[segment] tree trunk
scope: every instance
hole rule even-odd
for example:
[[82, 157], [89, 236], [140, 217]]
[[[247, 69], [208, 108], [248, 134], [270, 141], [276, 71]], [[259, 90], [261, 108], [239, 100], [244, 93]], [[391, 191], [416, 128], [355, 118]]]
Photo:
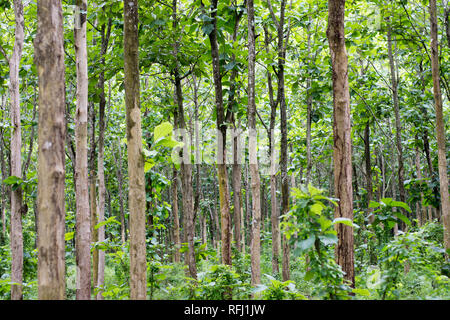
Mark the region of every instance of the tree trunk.
[[[365, 127], [364, 132], [364, 141], [365, 151], [364, 155], [365, 159], [366, 179], [367, 199], [367, 206], [368, 210], [367, 215], [369, 219], [369, 223], [373, 223], [374, 219], [373, 213], [373, 208], [370, 208], [370, 202], [372, 201], [373, 197], [372, 174], [371, 163], [370, 140], [370, 121], [368, 120]], [[355, 177], [356, 180], [356, 174]]]
[[[11, 127], [12, 127], [10, 148], [11, 152], [11, 174], [20, 178], [22, 174], [21, 159], [22, 140], [21, 133], [20, 108], [20, 98], [19, 69], [24, 40], [24, 22], [23, 5], [21, 0], [14, 0], [13, 4], [14, 8], [15, 22], [15, 40], [13, 53], [9, 60], [10, 76], [10, 87], [9, 87], [11, 102]], [[22, 204], [23, 198], [21, 187], [11, 191], [11, 281], [19, 285], [11, 285], [11, 300], [22, 300], [23, 296], [22, 292], [23, 272], [23, 245], [22, 222], [22, 208], [26, 206]]]
[[252, 207], [252, 229], [251, 252], [251, 284], [255, 286], [261, 283], [260, 256], [261, 247], [260, 240], [261, 209], [260, 180], [257, 156], [257, 143], [256, 120], [255, 85], [255, 66], [256, 60], [254, 6], [253, 0], [247, 0], [248, 27], [248, 107], [249, 145], [249, 161], [251, 181]]
[[[328, 22], [327, 35], [329, 43], [332, 64], [333, 94], [333, 125], [334, 147], [333, 153], [334, 167], [334, 181], [335, 197], [339, 199], [339, 203], [335, 210], [335, 218], [347, 218], [353, 220], [352, 166], [350, 107], [350, 100], [348, 78], [348, 62], [345, 44], [345, 32], [344, 28], [345, 6], [345, 0], [328, 0]], [[351, 282], [353, 287], [355, 283], [354, 270], [354, 251], [353, 244], [354, 240], [352, 227], [342, 224], [337, 224], [338, 242], [336, 248], [335, 257], [337, 262], [345, 273], [345, 279]]]
[[77, 300], [91, 300], [91, 267], [90, 257], [91, 227], [89, 203], [89, 195], [87, 141], [88, 99], [88, 74], [86, 32], [87, 0], [77, 0], [77, 5], [79, 17], [79, 25], [75, 26], [74, 31], [75, 51], [77, 66], [77, 106], [75, 122], [75, 134], [76, 146], [75, 169], [76, 211], [76, 249], [77, 271], [77, 283], [76, 296]]
[[172, 211], [174, 227], [173, 226], [174, 246], [174, 262], [177, 263], [181, 262], [180, 250], [181, 246], [180, 233], [179, 216], [178, 211], [178, 196], [177, 175], [177, 171], [175, 167], [173, 169], [173, 174], [171, 186], [172, 196]]
[[61, 1], [53, 0], [44, 1], [40, 0], [37, 3], [37, 32], [34, 45], [35, 53], [35, 62], [37, 67], [39, 88], [38, 161], [38, 184], [37, 207], [39, 216], [38, 227], [38, 299], [42, 300], [51, 299], [65, 299], [65, 213], [64, 190], [65, 168], [65, 154], [64, 150], [66, 133], [65, 124], [65, 77], [63, 23], [62, 6]]
[[227, 128], [225, 118], [223, 99], [222, 83], [219, 58], [219, 49], [217, 39], [217, 6], [218, 0], [212, 0], [211, 5], [211, 11], [210, 15], [212, 19], [213, 30], [209, 34], [209, 38], [211, 46], [211, 50], [214, 84], [215, 92], [216, 118], [218, 136], [217, 171], [219, 186], [219, 196], [221, 221], [222, 263], [224, 264], [231, 265], [231, 234], [230, 197], [228, 187], [228, 177], [226, 167], [226, 132]]
[[139, 61], [138, 50], [139, 46], [138, 37], [138, 0], [124, 0], [124, 76], [127, 131], [128, 155], [130, 232], [130, 297], [134, 300], [142, 300], [146, 299], [147, 284], [146, 265], [146, 242], [145, 217], [146, 201], [145, 184], [144, 161], [142, 146], [142, 137], [140, 105]]
[[[98, 150], [97, 168], [98, 190], [98, 198], [97, 209], [98, 223], [104, 222], [105, 216], [105, 198], [106, 192], [105, 185], [104, 162], [104, 147], [105, 121], [105, 109], [106, 105], [105, 92], [105, 78], [104, 71], [100, 72], [97, 86], [100, 90], [99, 94], [100, 98], [99, 105], [99, 127]], [[102, 290], [100, 290], [104, 285], [105, 253], [103, 250], [99, 250], [98, 271], [97, 286], [99, 289], [96, 299], [99, 300], [103, 300]], [[105, 55], [107, 51], [112, 23], [111, 17], [108, 22], [108, 26], [105, 34], [105, 24], [101, 28], [101, 36], [102, 38], [100, 56], [101, 56], [100, 61], [101, 66], [105, 67]], [[98, 241], [102, 243], [105, 239], [105, 226], [103, 225], [98, 230]]]
[[[272, 81], [272, 76], [269, 70], [269, 66], [267, 66], [267, 79], [269, 98], [271, 109], [270, 121], [268, 134], [269, 136], [269, 146], [270, 170], [270, 183], [271, 205], [271, 219], [272, 241], [272, 270], [273, 274], [278, 274], [279, 270], [281, 246], [281, 241], [279, 221], [278, 201], [276, 191], [276, 180], [277, 166], [276, 162], [275, 133], [276, 114], [277, 104], [274, 100]], [[269, 53], [269, 33], [267, 27], [264, 28], [265, 36], [265, 43], [266, 53]]]
[[445, 125], [443, 115], [443, 107], [441, 90], [440, 85], [439, 56], [438, 45], [438, 34], [436, 0], [430, 0], [430, 14], [431, 36], [431, 64], [432, 68], [433, 90], [435, 106], [436, 120], [436, 132], [438, 151], [438, 165], [440, 185], [441, 205], [441, 215], [444, 228], [444, 246], [446, 250], [450, 249], [450, 204], [448, 186], [446, 147]]
[[390, 18], [388, 15], [387, 20], [387, 24], [388, 52], [390, 69], [391, 81], [394, 109], [395, 118], [396, 138], [396, 145], [398, 161], [398, 177], [399, 191], [400, 201], [406, 202], [406, 195], [404, 187], [404, 166], [402, 145], [401, 132], [402, 129], [400, 119], [399, 109], [398, 86], [397, 72], [395, 64], [395, 57], [396, 53], [392, 51], [391, 26], [390, 22]]

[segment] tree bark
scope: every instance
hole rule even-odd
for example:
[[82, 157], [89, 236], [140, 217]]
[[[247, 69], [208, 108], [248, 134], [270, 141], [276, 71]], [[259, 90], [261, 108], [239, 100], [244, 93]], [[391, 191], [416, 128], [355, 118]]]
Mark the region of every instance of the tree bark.
[[212, 19], [213, 30], [209, 34], [211, 49], [215, 95], [216, 114], [217, 132], [218, 132], [217, 173], [219, 185], [219, 196], [221, 223], [221, 236], [222, 246], [221, 251], [223, 264], [231, 265], [231, 228], [230, 203], [230, 197], [228, 187], [228, 177], [226, 167], [226, 136], [227, 126], [225, 120], [225, 116], [223, 100], [223, 95], [221, 74], [219, 58], [219, 50], [217, 38], [217, 8], [218, 0], [211, 0], [211, 11], [210, 16]]
[[248, 117], [249, 137], [249, 161], [251, 181], [252, 207], [252, 225], [251, 256], [251, 284], [255, 286], [261, 283], [261, 261], [260, 254], [261, 249], [260, 238], [261, 210], [260, 180], [257, 157], [257, 144], [256, 121], [255, 85], [255, 65], [256, 61], [255, 30], [255, 16], [253, 0], [247, 0], [248, 29], [248, 109], [247, 113]]
[[[22, 174], [21, 155], [22, 144], [20, 110], [20, 100], [19, 67], [22, 54], [24, 39], [24, 22], [23, 5], [21, 0], [13, 0], [15, 20], [15, 41], [12, 55], [9, 60], [10, 76], [10, 87], [9, 87], [11, 103], [11, 125], [12, 129], [11, 136], [11, 174], [20, 178]], [[23, 202], [22, 188], [20, 187], [11, 191], [11, 281], [19, 285], [11, 284], [11, 300], [22, 300], [23, 296], [22, 290], [23, 274], [23, 245], [22, 222], [22, 212]]]
[[[334, 181], [335, 197], [339, 199], [339, 203], [335, 209], [335, 218], [347, 218], [353, 220], [352, 166], [350, 107], [350, 100], [348, 78], [348, 62], [345, 44], [345, 30], [344, 26], [345, 8], [345, 0], [328, 0], [328, 22], [327, 35], [329, 43], [332, 64], [333, 94], [333, 125], [334, 147], [333, 153], [334, 167]], [[342, 224], [337, 224], [338, 242], [335, 252], [335, 257], [337, 262], [345, 273], [345, 279], [351, 282], [353, 287], [355, 283], [354, 270], [354, 251], [353, 244], [354, 240], [352, 227]]]
[[77, 273], [77, 283], [76, 296], [77, 300], [91, 300], [91, 265], [90, 257], [91, 227], [89, 201], [88, 162], [87, 137], [88, 99], [88, 77], [87, 54], [86, 32], [87, 0], [77, 0], [76, 4], [79, 11], [79, 25], [75, 26], [74, 31], [75, 51], [77, 66], [77, 104], [75, 130], [76, 149], [75, 166], [76, 214], [76, 251]]
[[[97, 168], [98, 190], [98, 196], [97, 211], [98, 223], [104, 222], [105, 217], [105, 198], [106, 192], [105, 185], [104, 162], [104, 138], [106, 126], [105, 121], [105, 109], [106, 105], [105, 90], [105, 75], [103, 70], [100, 72], [97, 86], [100, 90], [99, 94], [100, 98], [99, 103], [99, 127], [98, 150]], [[112, 23], [112, 19], [110, 18], [105, 33], [105, 24], [101, 28], [101, 39], [102, 37], [100, 56], [100, 63], [102, 67], [105, 67], [105, 56], [107, 51]], [[104, 250], [99, 250], [98, 271], [97, 286], [99, 289], [96, 299], [99, 300], [104, 300], [101, 289], [104, 285], [105, 255]], [[105, 239], [105, 226], [103, 225], [98, 230], [98, 241], [103, 242]]]
[[62, 1], [52, 0], [43, 1], [39, 0], [37, 4], [37, 32], [34, 44], [35, 54], [35, 61], [37, 68], [39, 88], [38, 161], [38, 184], [37, 207], [39, 216], [38, 227], [38, 296], [39, 300], [54, 299], [65, 299], [65, 213], [64, 190], [65, 168], [65, 155], [64, 151], [66, 130], [65, 125], [65, 75]]
[[138, 37], [138, 0], [124, 0], [124, 76], [127, 131], [129, 187], [130, 238], [130, 287], [131, 299], [136, 300], [141, 300], [146, 299], [147, 283], [146, 265], [145, 218], [146, 201], [145, 184], [144, 161], [142, 150], [142, 136], [140, 103], [139, 62], [138, 50], [139, 46]]
[[440, 85], [439, 57], [438, 44], [438, 34], [436, 0], [430, 0], [431, 52], [431, 64], [432, 68], [433, 90], [435, 106], [436, 120], [436, 132], [438, 151], [438, 165], [440, 185], [441, 205], [441, 215], [444, 228], [444, 246], [446, 250], [450, 249], [450, 204], [448, 186], [446, 147], [445, 125], [443, 115], [443, 107], [441, 90]]
[[402, 127], [401, 126], [399, 109], [398, 86], [397, 72], [395, 64], [395, 53], [393, 53], [392, 49], [391, 28], [390, 17], [387, 17], [387, 24], [388, 52], [390, 69], [391, 81], [393, 100], [395, 119], [396, 137], [396, 144], [398, 163], [398, 177], [399, 191], [400, 201], [406, 202], [406, 193], [404, 187], [404, 169], [403, 152], [401, 134]]

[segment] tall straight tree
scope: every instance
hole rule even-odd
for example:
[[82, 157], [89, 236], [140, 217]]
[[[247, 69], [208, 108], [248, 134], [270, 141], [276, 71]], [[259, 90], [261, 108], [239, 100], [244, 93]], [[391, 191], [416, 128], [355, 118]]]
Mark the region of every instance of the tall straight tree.
[[430, 0], [430, 7], [431, 57], [433, 88], [434, 100], [435, 104], [436, 122], [436, 131], [438, 151], [438, 165], [440, 184], [441, 206], [441, 212], [444, 229], [444, 246], [446, 250], [450, 249], [450, 202], [449, 198], [447, 168], [446, 152], [445, 129], [443, 114], [443, 107], [441, 90], [440, 85], [439, 57], [438, 44], [437, 10], [436, 5], [436, 0]]
[[[19, 79], [19, 68], [22, 55], [24, 40], [24, 22], [23, 5], [21, 0], [14, 0], [13, 4], [14, 8], [15, 22], [15, 41], [12, 55], [9, 59], [10, 77], [10, 84], [9, 88], [11, 101], [11, 125], [12, 129], [10, 146], [11, 150], [11, 175], [18, 177], [22, 176], [21, 156], [22, 142], [21, 131]], [[22, 207], [23, 195], [20, 187], [11, 191], [11, 281], [16, 284], [11, 285], [11, 300], [22, 300], [23, 267], [23, 244], [22, 221]]]
[[65, 154], [64, 150], [66, 133], [65, 116], [65, 72], [62, 3], [58, 0], [38, 0], [37, 5], [37, 32], [34, 44], [35, 54], [35, 61], [37, 68], [39, 91], [38, 151], [38, 190], [37, 199], [38, 221], [38, 240], [37, 244], [38, 256], [38, 296], [39, 300], [54, 299], [65, 299], [65, 204], [64, 200], [65, 160]]
[[[347, 218], [353, 220], [352, 166], [350, 104], [350, 100], [348, 78], [348, 61], [345, 43], [345, 31], [344, 27], [345, 9], [345, 0], [328, 0], [328, 21], [327, 36], [329, 42], [332, 66], [333, 94], [333, 127], [334, 147], [333, 151], [334, 169], [334, 181], [335, 197], [339, 199], [339, 202], [335, 209], [335, 218]], [[336, 249], [336, 261], [342, 268], [345, 273], [345, 279], [350, 281], [354, 287], [354, 240], [352, 227], [342, 224], [337, 224], [338, 242]]]
[[218, 37], [217, 26], [217, 18], [218, 0], [211, 0], [210, 14], [212, 29], [209, 33], [209, 37], [211, 48], [211, 52], [215, 93], [216, 117], [217, 129], [218, 135], [217, 139], [218, 143], [217, 154], [217, 170], [219, 186], [219, 196], [221, 221], [222, 259], [223, 264], [231, 265], [231, 230], [230, 201], [230, 197], [228, 189], [228, 177], [226, 167], [226, 133], [227, 129], [225, 112], [223, 100], [222, 75], [221, 76], [219, 49], [217, 35]]
[[[98, 209], [97, 211], [98, 223], [102, 223], [104, 221], [105, 213], [105, 197], [106, 193], [104, 167], [104, 135], [106, 127], [105, 118], [106, 99], [105, 96], [105, 73], [103, 69], [99, 75], [97, 86], [100, 90], [99, 95], [99, 127], [98, 150], [97, 167], [98, 189], [98, 201], [97, 205]], [[112, 20], [110, 17], [107, 27], [104, 23], [100, 29], [101, 33], [101, 40], [100, 63], [102, 67], [105, 67], [105, 56], [107, 51], [111, 29], [112, 24]], [[104, 286], [105, 254], [105, 250], [99, 250], [98, 257], [98, 268], [97, 287], [100, 288]], [[103, 224], [98, 230], [98, 241], [105, 241], [105, 227]], [[98, 290], [96, 300], [103, 300], [102, 290]]]
[[[189, 151], [189, 144], [183, 102], [182, 81], [180, 74], [180, 66], [178, 54], [179, 48], [179, 40], [175, 38], [173, 46], [173, 53], [175, 60], [175, 66], [173, 69], [173, 74], [175, 86], [175, 98], [178, 109], [177, 113], [178, 127], [181, 131], [184, 144], [182, 151], [183, 153], [180, 167], [182, 187], [182, 193], [184, 217], [185, 224], [186, 240], [188, 244], [187, 259], [190, 276], [195, 279], [197, 278], [197, 273], [195, 257], [194, 240], [195, 227], [194, 220], [194, 204], [192, 178], [192, 166]], [[174, 30], [174, 34], [178, 36], [177, 0], [172, 0], [172, 25]]]
[[[281, 211], [284, 216], [289, 210], [289, 183], [287, 171], [287, 163], [288, 159], [287, 148], [287, 109], [285, 95], [285, 80], [284, 71], [286, 60], [286, 54], [287, 44], [289, 40], [290, 28], [290, 24], [288, 27], [287, 34], [285, 28], [285, 18], [286, 0], [282, 0], [280, 4], [279, 15], [279, 20], [277, 19], [270, 0], [267, 0], [267, 2], [272, 20], [276, 27], [277, 33], [277, 51], [278, 55], [277, 68], [277, 77], [278, 81], [277, 96], [277, 103], [280, 107], [280, 132], [281, 130], [280, 159], [281, 189]], [[289, 247], [288, 242], [284, 236], [283, 238], [282, 249], [283, 249], [282, 266], [282, 277], [284, 281], [288, 281], [290, 277], [289, 258]]]
[[130, 236], [130, 285], [131, 299], [136, 300], [141, 300], [146, 299], [147, 278], [146, 273], [145, 213], [146, 205], [144, 161], [143, 155], [140, 101], [139, 64], [138, 47], [139, 49], [138, 28], [138, 0], [124, 0], [124, 78], [127, 130], [128, 158], [129, 190]]
[[261, 220], [260, 181], [257, 157], [256, 113], [255, 92], [255, 66], [256, 60], [255, 37], [255, 28], [254, 5], [253, 0], [247, 0], [248, 32], [248, 109], [247, 113], [248, 117], [249, 141], [249, 154], [251, 182], [252, 206], [252, 225], [251, 256], [251, 282], [253, 286], [260, 284], [261, 280], [260, 259], [261, 244], [260, 243], [260, 228]]
[[76, 210], [76, 252], [77, 274], [77, 281], [76, 298], [82, 300], [89, 300], [91, 297], [91, 277], [90, 254], [90, 244], [91, 240], [90, 227], [89, 190], [87, 164], [88, 166], [87, 147], [88, 86], [87, 50], [86, 35], [87, 0], [77, 0], [77, 14], [74, 32], [76, 62], [77, 74], [77, 84], [76, 99], [77, 103], [75, 123], [76, 156], [75, 161]]

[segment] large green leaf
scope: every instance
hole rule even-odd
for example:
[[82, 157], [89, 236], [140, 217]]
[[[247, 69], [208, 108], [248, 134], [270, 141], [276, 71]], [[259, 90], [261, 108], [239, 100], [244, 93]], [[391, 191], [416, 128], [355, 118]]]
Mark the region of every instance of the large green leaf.
[[297, 241], [296, 245], [299, 250], [304, 251], [305, 251], [309, 249], [313, 246], [316, 239], [315, 235], [311, 235], [310, 237], [304, 240], [298, 241]]
[[173, 127], [171, 123], [167, 122], [164, 122], [154, 128], [154, 142], [156, 143], [161, 139], [167, 136], [173, 132]]

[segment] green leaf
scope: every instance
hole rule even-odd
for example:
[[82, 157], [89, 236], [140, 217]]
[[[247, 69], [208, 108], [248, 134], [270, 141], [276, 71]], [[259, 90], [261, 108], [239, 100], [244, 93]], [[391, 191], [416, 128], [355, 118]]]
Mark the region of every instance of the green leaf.
[[321, 242], [325, 245], [335, 244], [339, 241], [338, 240], [337, 236], [331, 233], [326, 233], [328, 234], [319, 235], [319, 238]]
[[310, 212], [317, 215], [320, 215], [324, 207], [324, 205], [320, 202], [318, 202], [310, 206]]
[[368, 297], [369, 295], [370, 297], [370, 291], [366, 289], [362, 289], [354, 288], [356, 289], [352, 289], [352, 292], [359, 295]]
[[10, 176], [3, 180], [3, 184], [10, 185], [20, 184], [24, 181], [22, 179], [16, 176]]
[[113, 216], [111, 217], [106, 220], [99, 223], [95, 225], [95, 230], [96, 230], [103, 226], [108, 224], [115, 223], [120, 225], [121, 223], [118, 221], [117, 221], [115, 216]]
[[154, 142], [156, 143], [162, 138], [167, 136], [173, 132], [173, 127], [171, 123], [167, 122], [164, 122], [154, 128]]
[[390, 206], [395, 207], [400, 207], [404, 209], [408, 212], [411, 213], [412, 211], [409, 206], [405, 203], [400, 201], [392, 201], [390, 204]]
[[356, 226], [351, 219], [345, 218], [337, 218], [333, 220], [333, 224], [341, 223], [347, 225], [351, 227], [355, 227]]
[[65, 234], [65, 241], [69, 241], [73, 239], [74, 235], [74, 232], [68, 232], [66, 233]]
[[370, 201], [369, 208], [375, 208], [380, 206], [381, 204], [375, 201], [371, 200]]
[[394, 214], [395, 216], [406, 224], [410, 226], [412, 225], [411, 222], [406, 216], [399, 212], [393, 212], [393, 216]]
[[305, 240], [297, 241], [296, 245], [299, 250], [304, 251], [308, 250], [309, 249], [313, 246], [316, 239], [315, 235], [311, 235], [310, 237]]
[[155, 166], [156, 164], [153, 160], [149, 159], [151, 160], [147, 160], [144, 165], [144, 172], [146, 173], [151, 170], [151, 168]]

